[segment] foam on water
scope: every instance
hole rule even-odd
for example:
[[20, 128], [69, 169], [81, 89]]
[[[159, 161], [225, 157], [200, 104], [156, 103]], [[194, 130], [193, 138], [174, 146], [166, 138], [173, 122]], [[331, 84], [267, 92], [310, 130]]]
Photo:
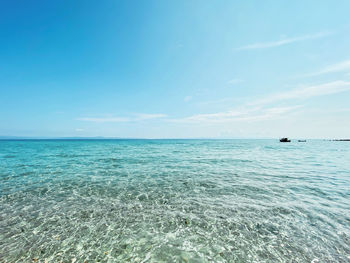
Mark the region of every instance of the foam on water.
[[311, 141], [305, 143], [293, 143], [285, 144], [272, 140], [108, 140], [104, 141], [0, 141], [0, 262], [234, 262], [350, 262], [350, 146], [348, 142]]

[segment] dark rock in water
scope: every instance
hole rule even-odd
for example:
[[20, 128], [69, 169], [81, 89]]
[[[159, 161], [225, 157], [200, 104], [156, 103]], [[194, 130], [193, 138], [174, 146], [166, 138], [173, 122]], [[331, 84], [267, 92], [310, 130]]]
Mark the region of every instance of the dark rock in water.
[[298, 142], [306, 142], [306, 140], [298, 140]]
[[290, 142], [292, 141], [287, 138], [282, 138], [281, 137], [280, 142]]

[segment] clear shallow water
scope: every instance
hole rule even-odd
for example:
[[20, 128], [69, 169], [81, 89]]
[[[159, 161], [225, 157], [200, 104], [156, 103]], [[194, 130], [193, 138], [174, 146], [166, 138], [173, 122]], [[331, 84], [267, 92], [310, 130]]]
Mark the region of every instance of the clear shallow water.
[[107, 140], [103, 141], [0, 141], [0, 262], [218, 262], [350, 262], [350, 142], [310, 141], [303, 143], [281, 143], [271, 140]]

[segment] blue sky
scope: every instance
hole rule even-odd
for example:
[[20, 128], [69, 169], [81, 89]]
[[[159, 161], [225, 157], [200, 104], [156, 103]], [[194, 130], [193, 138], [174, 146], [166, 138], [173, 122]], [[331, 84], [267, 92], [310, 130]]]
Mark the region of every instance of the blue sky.
[[190, 1], [54, 1], [21, 1], [13, 0], [0, 2], [0, 135], [21, 136], [97, 136], [159, 138], [259, 138], [284, 136], [299, 138], [335, 138], [350, 137], [350, 1]]

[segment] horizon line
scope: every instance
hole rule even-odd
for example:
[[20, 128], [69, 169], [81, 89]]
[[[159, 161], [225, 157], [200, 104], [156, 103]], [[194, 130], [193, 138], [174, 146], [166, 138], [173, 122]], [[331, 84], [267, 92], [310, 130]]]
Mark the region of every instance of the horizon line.
[[[21, 140], [277, 140], [283, 137], [229, 137], [225, 138], [215, 137], [192, 137], [194, 138], [189, 137], [167, 138], [158, 138], [136, 137], [117, 137], [95, 136], [77, 137], [73, 136], [59, 137], [32, 136], [0, 136], [0, 141]], [[344, 140], [349, 138], [318, 138], [296, 137], [287, 137], [293, 140], [303, 139], [312, 140]]]

